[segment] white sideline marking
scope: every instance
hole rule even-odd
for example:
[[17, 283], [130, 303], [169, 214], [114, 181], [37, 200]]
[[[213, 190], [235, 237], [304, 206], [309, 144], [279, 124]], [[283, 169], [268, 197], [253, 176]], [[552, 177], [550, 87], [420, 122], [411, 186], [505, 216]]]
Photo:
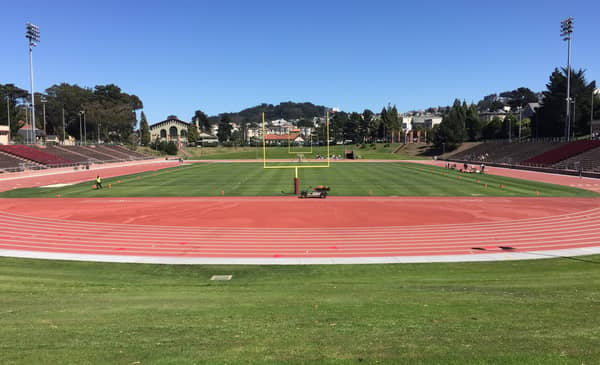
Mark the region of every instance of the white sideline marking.
[[38, 187], [40, 188], [58, 188], [67, 186], [74, 185], [74, 183], [60, 183], [58, 184], [54, 184], [43, 186]]

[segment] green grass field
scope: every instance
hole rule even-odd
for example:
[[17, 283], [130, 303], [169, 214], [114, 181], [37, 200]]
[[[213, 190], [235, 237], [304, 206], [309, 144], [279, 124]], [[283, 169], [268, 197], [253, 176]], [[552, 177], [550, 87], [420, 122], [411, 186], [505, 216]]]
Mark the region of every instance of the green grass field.
[[[0, 364], [150, 364], [154, 365], [209, 364], [600, 364], [600, 255], [581, 258], [559, 258], [535, 261], [439, 264], [275, 266], [186, 266], [69, 262], [0, 258]], [[405, 163], [335, 163], [329, 168], [299, 169], [302, 186], [323, 184], [332, 186], [332, 195], [379, 196], [534, 196], [536, 190], [543, 196], [599, 196], [590, 191], [488, 175], [469, 175], [430, 166]], [[104, 180], [104, 185], [112, 184], [112, 189], [91, 190], [92, 181], [67, 187], [22, 189], [1, 193], [0, 197], [55, 197], [188, 196], [218, 196], [223, 189], [226, 196], [282, 195], [291, 193], [293, 170], [263, 169], [260, 163], [210, 163], [191, 165]], [[232, 282], [216, 282], [208, 280], [213, 274], [233, 274]]]
[[[600, 256], [581, 259], [557, 259], [534, 261], [455, 264], [300, 266], [181, 266], [62, 262], [0, 258], [0, 361], [3, 365], [26, 364], [326, 364], [600, 364]], [[230, 282], [209, 281], [212, 274], [233, 274]]]
[[[180, 153], [181, 156], [190, 159], [205, 159], [209, 160], [224, 159], [246, 159], [263, 161], [263, 151], [262, 147], [214, 147], [192, 148], [187, 147], [185, 153]], [[386, 145], [378, 143], [373, 146], [367, 145], [363, 148], [360, 148], [356, 145], [331, 145], [329, 155], [343, 156], [345, 150], [354, 150], [357, 156], [361, 159], [409, 160], [422, 158], [400, 153], [392, 153], [401, 144], [394, 144]], [[327, 156], [327, 150], [325, 146], [302, 147], [295, 146], [291, 147], [269, 147], [265, 150], [267, 159], [288, 159], [293, 158], [298, 154], [304, 154], [306, 158], [314, 158], [318, 154], [323, 156]]]
[[[331, 168], [299, 169], [299, 176], [302, 187], [321, 185], [331, 186], [331, 196], [535, 196], [536, 191], [542, 196], [589, 197], [599, 195], [590, 191], [561, 186], [489, 175], [464, 174], [438, 167], [408, 163], [366, 163], [333, 163]], [[112, 185], [112, 189], [92, 190], [92, 181], [60, 188], [37, 188], [21, 189], [0, 193], [0, 197], [53, 197], [58, 194], [64, 197], [103, 197], [160, 196], [219, 196], [223, 190], [226, 196], [279, 196], [293, 193], [294, 169], [263, 169], [262, 164], [252, 163], [202, 163], [200, 164], [184, 165], [174, 168], [108, 179], [104, 179], [104, 186]]]

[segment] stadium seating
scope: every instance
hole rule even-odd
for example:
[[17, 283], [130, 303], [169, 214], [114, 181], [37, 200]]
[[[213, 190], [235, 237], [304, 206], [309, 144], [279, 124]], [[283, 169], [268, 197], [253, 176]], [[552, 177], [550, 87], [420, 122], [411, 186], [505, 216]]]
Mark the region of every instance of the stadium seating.
[[24, 161], [16, 157], [15, 157], [3, 152], [0, 152], [0, 172], [18, 171], [22, 171], [22, 166]]
[[558, 163], [553, 165], [554, 168], [577, 170], [581, 169], [584, 171], [596, 172], [600, 172], [600, 146], [585, 152], [562, 161]]
[[34, 147], [26, 145], [0, 145], [0, 150], [7, 153], [50, 167], [73, 164], [73, 161], [67, 159], [38, 149]]
[[109, 145], [96, 145], [97, 150], [102, 152], [113, 156], [122, 160], [137, 160], [144, 159], [147, 157], [138, 153], [141, 157], [134, 155], [132, 151], [128, 150], [128, 149], [117, 146]]
[[124, 153], [132, 158], [130, 159], [138, 160], [149, 159], [154, 158], [151, 156], [147, 156], [143, 154], [137, 152], [121, 146], [115, 145], [104, 145], [104, 147], [123, 153]]
[[594, 140], [580, 140], [578, 141], [570, 142], [528, 159], [523, 162], [524, 165], [539, 166], [550, 166], [592, 149], [600, 147], [600, 141]]
[[95, 162], [87, 156], [77, 152], [77, 149], [75, 148], [71, 150], [62, 146], [48, 146], [46, 147], [37, 147], [40, 149], [54, 155], [59, 156], [77, 163], [84, 164]]
[[499, 141], [497, 142], [488, 142], [479, 144], [471, 148], [453, 155], [450, 158], [454, 160], [462, 160], [472, 162], [483, 163], [481, 162], [508, 164], [518, 164], [524, 161], [561, 145], [560, 142], [517, 142]]
[[85, 165], [95, 163], [105, 163], [149, 159], [153, 157], [144, 155], [120, 146], [108, 145], [75, 146], [55, 145], [41, 146], [25, 145], [0, 145], [0, 172], [19, 171], [24, 169], [31, 169], [51, 167], [68, 166], [79, 164]]

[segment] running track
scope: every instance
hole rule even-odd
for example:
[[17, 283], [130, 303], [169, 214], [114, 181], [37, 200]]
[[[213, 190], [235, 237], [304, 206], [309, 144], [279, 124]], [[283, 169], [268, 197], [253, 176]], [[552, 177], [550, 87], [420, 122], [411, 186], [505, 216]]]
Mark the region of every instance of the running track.
[[[425, 262], [527, 259], [600, 253], [600, 198], [379, 198], [331, 197], [325, 200], [313, 199], [301, 200], [291, 197], [242, 198], [210, 198], [0, 199], [0, 256], [100, 261], [192, 264], [295, 264]], [[73, 173], [71, 181], [79, 181], [84, 177]], [[38, 176], [36, 182], [44, 185], [46, 177]], [[147, 164], [146, 169], [156, 169], [157, 165]], [[96, 171], [82, 172], [94, 175]]]

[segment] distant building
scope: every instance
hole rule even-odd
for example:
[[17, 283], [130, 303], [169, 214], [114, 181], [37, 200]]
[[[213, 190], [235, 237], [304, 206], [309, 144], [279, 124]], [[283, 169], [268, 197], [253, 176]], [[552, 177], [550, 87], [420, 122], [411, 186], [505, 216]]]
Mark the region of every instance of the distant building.
[[438, 115], [424, 114], [420, 114], [415, 116], [410, 116], [406, 115], [402, 116], [402, 121], [401, 125], [403, 130], [410, 131], [420, 127], [421, 128], [431, 129], [436, 125], [440, 124], [443, 118], [443, 117]]
[[540, 103], [528, 103], [523, 109], [521, 113], [521, 117], [524, 118], [531, 118], [536, 114], [537, 110], [541, 105]]
[[303, 143], [304, 141], [299, 131], [293, 131], [288, 134], [282, 135], [284, 134], [265, 134], [265, 143], [269, 145], [288, 145], [289, 142]]
[[496, 117], [503, 121], [507, 116], [513, 114], [504, 110], [500, 110], [492, 112], [488, 111], [484, 112], [480, 112], [479, 115], [480, 121], [485, 122], [489, 122]]
[[149, 126], [151, 141], [156, 141], [157, 139], [160, 141], [173, 141], [177, 143], [187, 143], [187, 136], [190, 123], [178, 119], [177, 116], [171, 115], [167, 117], [167, 119]]
[[0, 125], [0, 145], [8, 145], [9, 143], [9, 127], [5, 125]]

